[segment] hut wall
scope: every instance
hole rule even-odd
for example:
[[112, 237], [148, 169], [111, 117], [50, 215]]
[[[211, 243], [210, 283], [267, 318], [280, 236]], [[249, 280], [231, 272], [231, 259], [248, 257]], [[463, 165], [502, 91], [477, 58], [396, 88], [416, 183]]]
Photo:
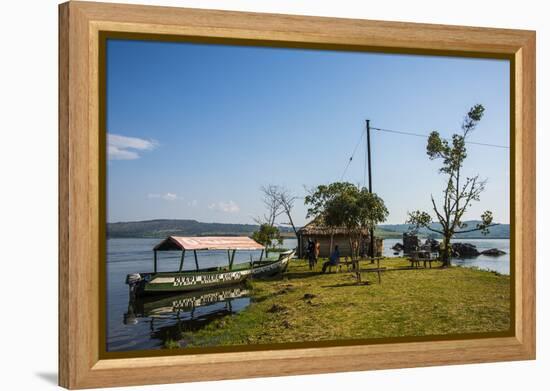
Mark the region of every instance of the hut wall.
[[[320, 252], [319, 256], [325, 258], [329, 257], [332, 250], [330, 247], [330, 241], [331, 243], [330, 235], [310, 235], [302, 234], [299, 238], [299, 256], [302, 258], [306, 258], [308, 239], [317, 240], [320, 244]], [[333, 247], [338, 244], [341, 257], [351, 256], [351, 249], [348, 235], [340, 234], [336, 234], [333, 238]], [[380, 238], [375, 238], [375, 242], [376, 256], [381, 256], [383, 248], [383, 240]], [[360, 254], [363, 247], [366, 254], [370, 245], [369, 239], [365, 237], [365, 243], [360, 244]]]
[[[330, 244], [331, 240], [330, 235], [307, 235], [303, 234], [300, 239], [301, 249], [301, 257], [305, 257], [307, 252], [308, 239], [312, 239], [314, 241], [318, 241], [320, 245], [320, 250], [319, 256], [325, 258], [330, 256], [331, 249]], [[333, 240], [333, 246], [338, 245], [341, 256], [348, 256], [351, 254], [349, 241], [347, 236], [343, 235], [334, 235]]]

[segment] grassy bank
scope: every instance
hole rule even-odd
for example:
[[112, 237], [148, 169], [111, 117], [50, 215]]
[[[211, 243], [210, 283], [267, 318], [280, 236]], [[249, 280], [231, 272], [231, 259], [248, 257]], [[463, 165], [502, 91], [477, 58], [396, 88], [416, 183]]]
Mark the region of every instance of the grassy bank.
[[[305, 261], [293, 261], [285, 274], [277, 279], [251, 281], [252, 291], [252, 303], [242, 313], [217, 320], [200, 330], [184, 336], [187, 346], [211, 346], [245, 344], [295, 342], [428, 335], [501, 331], [508, 330], [510, 325], [510, 277], [490, 272], [459, 267], [410, 270], [385, 271], [380, 285], [375, 273], [365, 273], [363, 279], [369, 280], [370, 284], [358, 285], [350, 272], [319, 274], [321, 263], [317, 266], [317, 272], [310, 272]], [[381, 266], [391, 268], [409, 265], [404, 259], [384, 260]]]

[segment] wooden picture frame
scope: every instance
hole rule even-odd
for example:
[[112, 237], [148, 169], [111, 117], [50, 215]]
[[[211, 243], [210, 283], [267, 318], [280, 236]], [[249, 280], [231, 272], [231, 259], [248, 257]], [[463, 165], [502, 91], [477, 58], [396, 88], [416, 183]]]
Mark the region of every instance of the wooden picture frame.
[[[282, 15], [83, 2], [70, 2], [59, 5], [59, 361], [59, 385], [69, 388], [82, 388], [289, 375], [531, 359], [535, 359], [535, 32], [531, 31]], [[101, 53], [100, 37], [103, 32], [150, 35], [174, 39], [184, 38], [207, 42], [236, 42], [245, 44], [419, 54], [504, 58], [511, 60], [512, 142], [512, 193], [511, 215], [514, 220], [511, 241], [514, 256], [512, 298], [515, 306], [513, 335], [489, 338], [403, 342], [266, 350], [127, 358], [103, 358], [100, 351], [101, 301], [104, 295], [100, 288], [102, 240], [106, 233], [99, 213], [104, 202], [105, 145], [102, 137], [100, 89], [102, 76], [98, 66]]]

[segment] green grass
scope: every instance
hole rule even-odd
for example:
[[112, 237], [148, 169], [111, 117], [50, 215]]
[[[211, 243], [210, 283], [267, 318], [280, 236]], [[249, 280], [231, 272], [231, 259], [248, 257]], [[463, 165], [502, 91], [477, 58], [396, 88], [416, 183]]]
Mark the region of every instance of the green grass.
[[[310, 272], [305, 261], [292, 261], [287, 272], [277, 279], [251, 281], [252, 291], [252, 304], [240, 313], [215, 321], [199, 331], [185, 335], [189, 346], [209, 346], [317, 341], [412, 336], [505, 331], [510, 328], [510, 277], [487, 271], [459, 267], [407, 270], [389, 270], [409, 265], [405, 259], [382, 260], [381, 267], [387, 267], [388, 271], [382, 273], [382, 283], [378, 284], [376, 273], [363, 273], [363, 281], [368, 280], [369, 284], [359, 284], [350, 272], [319, 274], [322, 261], [317, 266], [317, 271]], [[373, 267], [365, 262], [361, 267]]]
[[164, 343], [164, 348], [167, 349], [176, 349], [181, 347], [178, 341], [174, 340], [169, 338], [170, 339], [165, 340]]

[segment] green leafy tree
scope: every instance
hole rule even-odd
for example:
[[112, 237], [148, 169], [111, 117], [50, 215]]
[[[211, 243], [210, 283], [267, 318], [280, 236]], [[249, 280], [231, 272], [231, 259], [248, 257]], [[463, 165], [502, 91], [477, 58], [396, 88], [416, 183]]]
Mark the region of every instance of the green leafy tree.
[[266, 246], [266, 254], [268, 249], [276, 244], [280, 245], [283, 243], [283, 239], [280, 234], [280, 232], [278, 228], [267, 223], [265, 223], [260, 225], [259, 230], [252, 234], [252, 238], [257, 242], [265, 246]]
[[427, 154], [431, 160], [442, 160], [442, 165], [439, 170], [441, 174], [446, 176], [446, 185], [443, 191], [443, 202], [438, 206], [432, 194], [431, 199], [433, 210], [442, 229], [436, 229], [431, 225], [434, 221], [428, 212], [417, 210], [409, 213], [407, 222], [416, 231], [422, 227], [443, 236], [441, 258], [444, 267], [450, 266], [451, 246], [450, 241], [455, 234], [476, 231], [480, 231], [484, 234], [489, 233], [488, 229], [492, 224], [493, 217], [491, 211], [485, 211], [481, 216], [481, 223], [470, 229], [462, 221], [464, 214], [474, 201], [479, 201], [481, 193], [485, 190], [486, 180], [480, 180], [479, 175], [471, 177], [463, 177], [461, 172], [464, 162], [467, 157], [467, 152], [465, 144], [468, 137], [482, 119], [485, 109], [480, 103], [470, 109], [464, 118], [461, 128], [461, 134], [453, 134], [451, 142], [441, 138], [439, 133], [435, 131], [430, 134], [427, 145]]
[[320, 185], [305, 198], [306, 205], [309, 205], [307, 217], [321, 218], [325, 225], [333, 229], [337, 227], [344, 227], [349, 234], [350, 246], [355, 252], [352, 252], [352, 257], [357, 256], [359, 248], [352, 243], [360, 243], [363, 230], [367, 227], [372, 234], [376, 225], [386, 220], [388, 215], [388, 211], [382, 199], [375, 194], [370, 192], [365, 188], [360, 188], [348, 182], [336, 182], [328, 185]]
[[313, 218], [323, 215], [327, 202], [329, 202], [339, 195], [350, 191], [354, 191], [357, 187], [349, 182], [335, 182], [328, 185], [320, 185], [316, 188], [309, 191], [309, 194], [305, 198], [305, 204], [308, 205], [307, 218]]

